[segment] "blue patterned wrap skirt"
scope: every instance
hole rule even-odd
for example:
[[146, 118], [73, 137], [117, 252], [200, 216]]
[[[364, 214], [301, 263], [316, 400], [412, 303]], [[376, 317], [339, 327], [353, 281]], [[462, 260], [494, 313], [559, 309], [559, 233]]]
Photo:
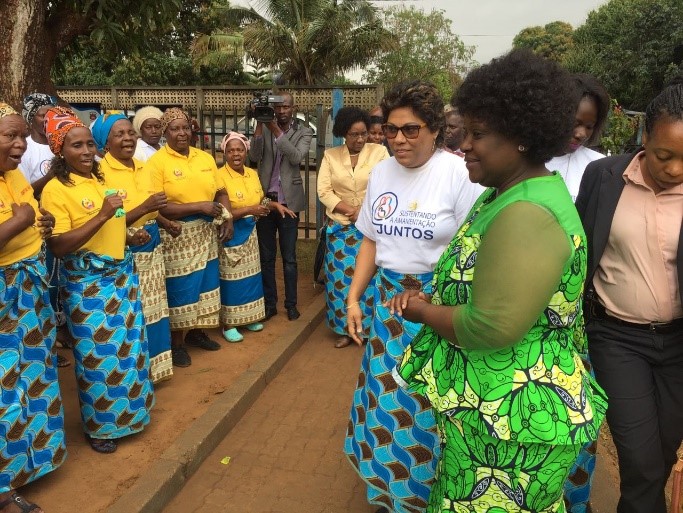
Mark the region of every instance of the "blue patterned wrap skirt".
[[[330, 221], [326, 229], [326, 247], [324, 263], [327, 310], [326, 316], [328, 325], [333, 332], [340, 335], [347, 335], [346, 302], [349, 288], [354, 274], [357, 256], [363, 239], [363, 235], [354, 224], [346, 225]], [[374, 283], [370, 282], [359, 302], [362, 313], [362, 338], [369, 338], [373, 311], [374, 289]]]
[[60, 466], [66, 458], [63, 409], [58, 382], [55, 354], [53, 348], [56, 333], [54, 315], [50, 302], [44, 254], [42, 250], [38, 255], [7, 266], [0, 267], [0, 494], [16, 489], [43, 476]]
[[152, 236], [146, 244], [131, 247], [140, 284], [140, 291], [149, 351], [150, 365], [150, 375], [154, 384], [169, 378], [173, 375], [171, 353], [171, 336], [166, 286], [165, 280], [166, 276], [163, 252], [159, 228], [156, 221], [150, 221], [142, 227]]
[[384, 507], [395, 513], [422, 513], [426, 508], [440, 450], [439, 440], [431, 405], [426, 398], [399, 387], [392, 376], [392, 371], [409, 343], [419, 330], [421, 325], [407, 321], [396, 315], [391, 315], [383, 303], [407, 289], [431, 290], [432, 273], [415, 275], [401, 274], [380, 267], [375, 277], [374, 314], [368, 343], [362, 360], [357, 387], [354, 393], [344, 450], [351, 463], [368, 486], [368, 502]]
[[161, 232], [166, 273], [166, 289], [168, 300], [170, 324], [171, 330], [181, 330], [197, 328], [214, 328], [219, 326], [220, 298], [218, 247], [217, 231], [212, 218], [202, 215], [193, 215], [178, 220], [182, 226], [182, 233], [174, 239], [165, 231]]
[[234, 234], [232, 238], [224, 243], [219, 254], [220, 288], [221, 308], [220, 315], [221, 325], [228, 327], [245, 326], [264, 319], [265, 315], [264, 296], [259, 253], [258, 240], [255, 228], [256, 222], [254, 217], [250, 216], [234, 221]]
[[75, 370], [78, 387], [82, 422], [85, 432], [93, 438], [114, 439], [141, 431], [149, 422], [151, 409], [155, 401], [149, 370], [148, 346], [140, 297], [138, 276], [134, 269], [132, 252], [127, 251], [123, 260], [81, 251], [64, 257], [60, 279], [68, 327], [74, 340]]

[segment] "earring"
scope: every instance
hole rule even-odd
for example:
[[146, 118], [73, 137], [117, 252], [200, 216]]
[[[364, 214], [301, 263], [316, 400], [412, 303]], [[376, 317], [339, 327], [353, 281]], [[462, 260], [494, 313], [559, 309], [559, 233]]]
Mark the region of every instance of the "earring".
[[434, 152], [436, 148], [436, 140], [434, 139], [433, 141], [432, 152]]
[[528, 149], [525, 146], [521, 145], [518, 146], [518, 151], [520, 152], [524, 152]]

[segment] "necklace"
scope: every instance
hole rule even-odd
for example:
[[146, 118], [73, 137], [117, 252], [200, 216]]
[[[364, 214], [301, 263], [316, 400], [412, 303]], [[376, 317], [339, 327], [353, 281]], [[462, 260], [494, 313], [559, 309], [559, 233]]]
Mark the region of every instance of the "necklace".
[[352, 157], [356, 157], [361, 153], [359, 152], [355, 154], [353, 154], [349, 153], [349, 156]]

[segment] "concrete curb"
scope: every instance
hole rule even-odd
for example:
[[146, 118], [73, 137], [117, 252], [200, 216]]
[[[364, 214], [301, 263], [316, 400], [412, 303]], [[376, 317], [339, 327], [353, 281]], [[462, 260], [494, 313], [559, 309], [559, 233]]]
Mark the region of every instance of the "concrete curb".
[[270, 383], [323, 319], [325, 304], [324, 293], [316, 296], [311, 304], [302, 314], [300, 319], [291, 324], [262, 356], [233, 383], [209, 408], [204, 414], [193, 422], [127, 492], [120, 497], [107, 509], [107, 513], [159, 513], [181, 488], [218, 444], [237, 423], [265, 388]]

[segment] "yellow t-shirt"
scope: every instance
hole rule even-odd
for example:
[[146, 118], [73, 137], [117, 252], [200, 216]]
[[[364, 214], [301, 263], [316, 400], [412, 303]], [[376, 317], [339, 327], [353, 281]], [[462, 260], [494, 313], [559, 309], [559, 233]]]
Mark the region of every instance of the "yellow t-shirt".
[[[36, 220], [41, 214], [38, 209], [38, 204], [34, 197], [34, 191], [23, 175], [17, 168], [6, 172], [0, 178], [0, 223], [6, 222], [13, 217], [12, 208], [13, 203], [19, 204], [24, 203], [30, 204], [36, 212]], [[6, 266], [37, 254], [40, 250], [42, 243], [39, 229], [33, 224], [8, 241], [6, 245], [0, 249], [0, 266]]]
[[229, 196], [232, 209], [258, 205], [264, 196], [257, 170], [244, 166], [244, 175], [239, 174], [226, 164], [219, 169], [219, 175], [222, 180], [222, 184], [225, 188]]
[[145, 164], [145, 169], [149, 171], [152, 181], [152, 185], [155, 192], [166, 192], [168, 202], [182, 204], [206, 201], [213, 201], [218, 190], [223, 188], [215, 162], [209, 154], [191, 146], [189, 156], [182, 155], [165, 145], [151, 157]]
[[[127, 213], [142, 204], [153, 192], [150, 173], [145, 168], [143, 163], [134, 159], [135, 170], [124, 165], [110, 154], [106, 154], [104, 158], [100, 161], [100, 168], [104, 176], [106, 187], [110, 189], [117, 189], [123, 201], [123, 208]], [[143, 216], [131, 226], [139, 227], [143, 226], [147, 221], [154, 219], [158, 216], [158, 212], [156, 211]]]
[[[53, 235], [60, 235], [82, 226], [99, 213], [108, 187], [100, 182], [95, 178], [87, 178], [71, 173], [70, 177], [74, 184], [65, 184], [54, 178], [49, 181], [43, 190], [41, 197], [41, 203], [43, 207], [55, 216], [55, 226], [53, 230]], [[126, 242], [126, 225], [125, 216], [110, 218], [80, 249], [87, 250], [99, 255], [105, 255], [118, 259], [123, 259]]]

